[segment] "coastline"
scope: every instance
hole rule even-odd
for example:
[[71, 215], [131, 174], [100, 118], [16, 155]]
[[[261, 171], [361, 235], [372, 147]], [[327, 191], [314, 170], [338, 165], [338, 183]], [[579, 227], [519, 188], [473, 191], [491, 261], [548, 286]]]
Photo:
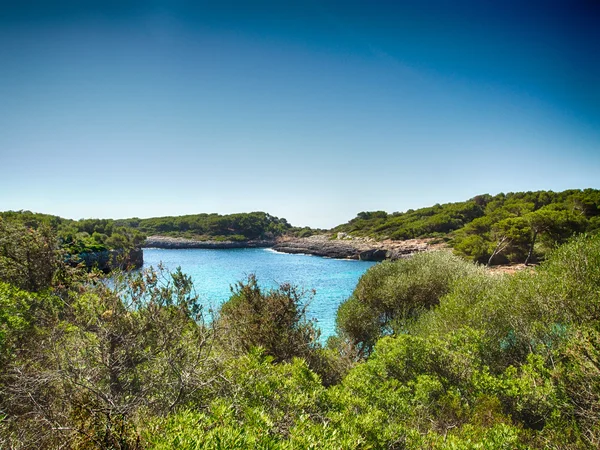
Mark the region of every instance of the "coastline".
[[202, 241], [184, 238], [179, 238], [155, 235], [147, 238], [142, 247], [147, 248], [176, 249], [222, 249], [245, 248], [266, 248], [273, 247], [276, 243], [275, 239], [269, 240], [267, 239], [261, 240], [227, 241], [218, 241], [210, 240]]
[[304, 238], [297, 238], [283, 237], [276, 239], [265, 239], [238, 241], [204, 241], [155, 235], [147, 238], [143, 246], [145, 248], [178, 249], [223, 249], [246, 248], [270, 248], [278, 252], [292, 254], [304, 254], [336, 259], [349, 259], [371, 261], [382, 261], [388, 259], [392, 260], [409, 257], [416, 253], [427, 251], [433, 248], [428, 239], [397, 241], [378, 241], [366, 238], [355, 238], [344, 235], [340, 238], [333, 238], [331, 234], [319, 234]]
[[414, 254], [432, 249], [431, 245], [425, 240], [389, 241], [378, 241], [366, 238], [355, 238], [343, 234], [341, 238], [328, 234], [320, 234], [305, 238], [294, 238], [282, 240], [274, 246], [274, 250], [282, 252], [295, 254], [304, 253], [323, 257], [339, 259], [351, 259], [369, 261], [375, 261], [392, 260], [410, 257]]

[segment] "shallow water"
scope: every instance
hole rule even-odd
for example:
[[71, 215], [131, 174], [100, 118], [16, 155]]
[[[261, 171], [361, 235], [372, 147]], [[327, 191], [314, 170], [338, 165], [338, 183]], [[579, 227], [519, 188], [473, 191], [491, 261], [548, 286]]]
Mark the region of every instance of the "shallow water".
[[230, 286], [252, 274], [256, 274], [259, 284], [264, 287], [275, 287], [281, 283], [291, 283], [307, 290], [315, 289], [316, 293], [309, 307], [309, 317], [316, 319], [324, 340], [335, 332], [335, 316], [339, 304], [351, 295], [361, 275], [376, 262], [345, 260], [330, 259], [307, 255], [295, 255], [279, 253], [269, 249], [228, 249], [224, 250], [190, 249], [144, 249], [144, 267], [155, 266], [162, 262], [166, 269], [173, 270], [180, 265], [183, 272], [191, 276], [204, 306], [216, 308], [231, 296]]

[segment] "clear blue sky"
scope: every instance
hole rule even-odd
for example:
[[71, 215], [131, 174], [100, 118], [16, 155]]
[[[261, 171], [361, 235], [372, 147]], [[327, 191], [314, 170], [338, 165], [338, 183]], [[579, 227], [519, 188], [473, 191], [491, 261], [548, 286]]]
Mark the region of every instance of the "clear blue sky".
[[302, 2], [68, 1], [0, 2], [0, 211], [25, 209], [70, 217], [143, 217], [211, 212], [227, 213], [263, 210], [301, 226], [330, 227], [349, 220], [362, 210], [397, 211], [470, 198], [478, 194], [541, 189], [600, 188], [600, 8], [596, 1], [374, 1]]

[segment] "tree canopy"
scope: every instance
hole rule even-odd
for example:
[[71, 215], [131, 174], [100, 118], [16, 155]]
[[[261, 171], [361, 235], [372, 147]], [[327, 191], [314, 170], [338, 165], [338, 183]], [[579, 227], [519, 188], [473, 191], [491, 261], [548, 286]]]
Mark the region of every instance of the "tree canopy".
[[381, 211], [359, 213], [356, 218], [333, 229], [338, 232], [344, 232], [354, 236], [373, 237], [379, 239], [392, 239], [437, 238], [445, 241], [460, 255], [481, 263], [533, 262], [537, 258], [542, 258], [550, 250], [578, 232], [600, 230], [600, 190], [587, 189], [558, 192], [546, 191], [503, 193], [493, 196], [486, 194], [477, 196], [464, 202], [451, 203], [389, 214]]
[[210, 239], [236, 239], [241, 240], [265, 238], [272, 238], [283, 234], [292, 228], [286, 219], [276, 217], [264, 212], [252, 212], [224, 215], [214, 214], [200, 214], [171, 217], [160, 217], [144, 219], [128, 219], [116, 221], [120, 225], [124, 225], [140, 231], [147, 235], [166, 235]]

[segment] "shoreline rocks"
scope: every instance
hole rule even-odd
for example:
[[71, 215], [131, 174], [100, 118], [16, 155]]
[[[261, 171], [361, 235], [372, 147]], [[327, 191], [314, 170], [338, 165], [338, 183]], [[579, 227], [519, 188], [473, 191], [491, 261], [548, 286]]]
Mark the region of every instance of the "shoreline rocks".
[[430, 246], [427, 240], [381, 241], [365, 238], [350, 238], [345, 236], [340, 239], [333, 238], [329, 235], [317, 235], [306, 238], [295, 238], [282, 240], [273, 247], [274, 250], [287, 253], [303, 253], [332, 258], [345, 259], [355, 259], [369, 261], [382, 261], [388, 259], [392, 260], [409, 257], [416, 253], [429, 250]]
[[274, 245], [273, 249], [280, 252], [295, 254], [308, 254], [330, 258], [347, 259], [358, 259], [359, 250], [354, 245], [341, 241], [332, 241], [328, 238], [320, 235], [304, 238], [296, 238], [282, 241]]

